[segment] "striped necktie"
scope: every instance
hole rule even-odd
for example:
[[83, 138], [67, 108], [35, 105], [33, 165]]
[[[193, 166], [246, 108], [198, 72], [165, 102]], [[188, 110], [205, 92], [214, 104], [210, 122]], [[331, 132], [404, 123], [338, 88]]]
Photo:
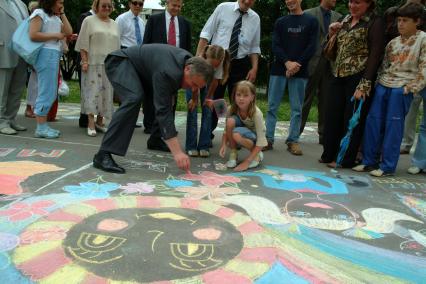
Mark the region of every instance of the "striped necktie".
[[242, 23], [242, 19], [243, 15], [247, 13], [241, 10], [239, 10], [240, 15], [239, 16], [235, 22], [232, 32], [230, 40], [229, 49], [231, 60], [237, 57], [239, 44], [239, 36], [241, 31]]
[[171, 45], [176, 46], [176, 34], [175, 21], [174, 23], [175, 16], [172, 16], [170, 20], [168, 35], [168, 44]]
[[138, 45], [141, 45], [142, 44], [142, 40], [140, 28], [139, 23], [138, 16], [136, 16], [134, 17], [135, 33], [136, 41]]

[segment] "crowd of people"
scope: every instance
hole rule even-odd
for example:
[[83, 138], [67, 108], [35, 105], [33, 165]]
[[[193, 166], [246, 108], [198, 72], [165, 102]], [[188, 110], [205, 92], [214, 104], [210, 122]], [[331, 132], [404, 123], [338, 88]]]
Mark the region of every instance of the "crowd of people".
[[[102, 143], [93, 160], [94, 167], [110, 172], [124, 173], [125, 169], [115, 162], [111, 154], [125, 156], [135, 128], [140, 108], [144, 111], [144, 132], [149, 134], [147, 149], [171, 152], [179, 168], [189, 171], [191, 157], [209, 157], [218, 117], [214, 104], [228, 93], [230, 105], [226, 112], [226, 122], [219, 153], [223, 158], [229, 148], [227, 167], [240, 171], [259, 166], [263, 159], [263, 152], [274, 148], [277, 115], [283, 96], [288, 88], [291, 117], [286, 146], [292, 155], [303, 155], [299, 140], [304, 129], [313, 100], [317, 97], [319, 142], [324, 147], [319, 161], [332, 168], [341, 167], [367, 172], [377, 177], [395, 174], [400, 154], [409, 153], [413, 145], [417, 112], [423, 99], [423, 120], [409, 173], [416, 174], [426, 169], [426, 65], [425, 0], [409, 0], [396, 7], [389, 8], [382, 17], [378, 14], [375, 0], [349, 0], [348, 15], [342, 15], [334, 11], [336, 0], [320, 0], [319, 6], [303, 11], [300, 0], [284, 0], [289, 13], [275, 21], [272, 42], [273, 59], [270, 66], [266, 120], [256, 104], [256, 79], [259, 61], [261, 19], [252, 8], [256, 0], [241, 0], [219, 4], [206, 22], [200, 34], [195, 56], [191, 54], [191, 23], [180, 14], [183, 0], [166, 0], [166, 11], [150, 16], [146, 24], [139, 16], [144, 4], [143, 0], [128, 0], [129, 10], [113, 20], [110, 16], [113, 10], [113, 0], [94, 0], [90, 11], [81, 15], [77, 28], [78, 37], [73, 37], [72, 28], [65, 14], [63, 0], [38, 0], [38, 8], [27, 9], [21, 0], [1, 0], [0, 5], [1, 33], [0, 54], [0, 133], [10, 135], [27, 129], [15, 122], [21, 94], [25, 87], [28, 65], [6, 47], [18, 25], [30, 16], [30, 40], [44, 43], [36, 63], [30, 67], [32, 84], [25, 115], [36, 119], [35, 137], [54, 139], [62, 134], [47, 123], [49, 111], [57, 98], [59, 60], [68, 40], [76, 40], [75, 50], [79, 52], [80, 67], [81, 111], [79, 123], [91, 137], [104, 132]], [[178, 90], [184, 88], [188, 107], [185, 149], [181, 148], [174, 123]], [[342, 139], [350, 129], [351, 135], [343, 156], [338, 159]], [[238, 151], [241, 147], [250, 151], [244, 160], [238, 161]], [[198, 137], [197, 117], [198, 103], [202, 110], [201, 126]], [[352, 116], [359, 107], [359, 123], [353, 124]], [[114, 112], [113, 101], [118, 102], [119, 106]]]

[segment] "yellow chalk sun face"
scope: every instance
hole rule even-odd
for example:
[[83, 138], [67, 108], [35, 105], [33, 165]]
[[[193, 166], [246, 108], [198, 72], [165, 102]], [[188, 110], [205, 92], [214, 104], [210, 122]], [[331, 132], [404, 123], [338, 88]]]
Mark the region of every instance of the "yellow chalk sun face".
[[143, 282], [178, 279], [198, 275], [203, 272], [213, 270], [225, 264], [239, 253], [243, 246], [243, 238], [240, 232], [229, 223], [218, 217], [196, 210], [177, 208], [151, 209], [134, 208], [132, 209], [119, 209], [107, 211], [90, 216], [70, 229], [63, 245], [66, 254], [79, 264], [98, 276], [119, 280], [128, 280], [133, 279]]

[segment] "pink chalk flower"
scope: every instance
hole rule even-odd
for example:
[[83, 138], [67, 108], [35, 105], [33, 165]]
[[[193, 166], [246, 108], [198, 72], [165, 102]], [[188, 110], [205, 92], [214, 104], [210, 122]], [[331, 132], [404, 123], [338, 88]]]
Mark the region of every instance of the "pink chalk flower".
[[219, 187], [226, 183], [226, 182], [231, 183], [237, 183], [241, 182], [241, 179], [237, 177], [225, 175], [220, 175], [216, 173], [208, 171], [203, 171], [199, 173], [201, 174], [193, 174], [191, 173], [180, 176], [182, 179], [194, 181], [199, 181], [204, 185], [210, 187]]
[[123, 186], [120, 188], [125, 190], [121, 193], [124, 194], [137, 194], [150, 193], [154, 191], [155, 186], [144, 182], [138, 182], [136, 183], [128, 183], [127, 185]]
[[14, 222], [17, 221], [22, 221], [32, 217], [33, 216], [43, 216], [49, 213], [46, 208], [50, 207], [56, 203], [48, 200], [42, 200], [44, 201], [39, 201], [29, 204], [24, 202], [20, 202], [12, 204], [8, 209], [0, 211], [0, 216], [7, 216], [9, 220]]

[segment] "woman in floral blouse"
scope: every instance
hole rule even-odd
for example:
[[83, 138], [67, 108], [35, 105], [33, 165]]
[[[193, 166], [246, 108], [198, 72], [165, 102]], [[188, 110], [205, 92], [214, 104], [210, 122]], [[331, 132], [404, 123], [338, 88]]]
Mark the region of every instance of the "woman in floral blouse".
[[[349, 0], [349, 14], [342, 21], [331, 24], [329, 28], [329, 38], [337, 33], [337, 55], [333, 67], [333, 77], [330, 83], [327, 105], [323, 144], [324, 151], [319, 162], [328, 163], [328, 167], [335, 167], [336, 158], [339, 151], [340, 142], [347, 130], [349, 120], [353, 113], [354, 107], [356, 107], [361, 99], [366, 100], [363, 109], [359, 125], [355, 127], [352, 133], [351, 141], [341, 164], [344, 167], [353, 167], [362, 138], [363, 126], [368, 109], [368, 97], [372, 90], [373, 85], [384, 51], [384, 22], [374, 11], [376, 4], [375, 0]], [[356, 100], [351, 100], [353, 96]]]
[[400, 36], [390, 41], [386, 48], [385, 56], [378, 77], [377, 84], [370, 111], [367, 118], [363, 147], [363, 163], [353, 168], [356, 171], [370, 171], [370, 175], [378, 177], [389, 175], [395, 173], [399, 157], [399, 146], [401, 142], [404, 129], [404, 120], [413, 99], [413, 94], [418, 95], [426, 86], [426, 34], [418, 29], [423, 11], [423, 6], [415, 3], [409, 3], [398, 9], [398, 28]]

